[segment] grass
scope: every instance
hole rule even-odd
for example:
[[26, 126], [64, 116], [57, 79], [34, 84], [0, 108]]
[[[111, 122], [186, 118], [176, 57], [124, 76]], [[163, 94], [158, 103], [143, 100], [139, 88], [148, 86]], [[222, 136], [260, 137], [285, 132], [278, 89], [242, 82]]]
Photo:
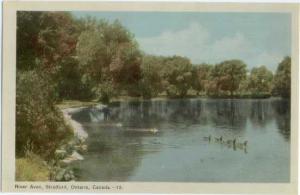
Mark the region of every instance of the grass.
[[71, 108], [80, 107], [91, 106], [99, 104], [100, 103], [95, 100], [87, 101], [70, 100], [65, 100], [56, 105], [59, 109]]
[[19, 158], [16, 159], [16, 181], [49, 181], [49, 176], [50, 172], [45, 162], [38, 156], [34, 154], [30, 154], [25, 157]]

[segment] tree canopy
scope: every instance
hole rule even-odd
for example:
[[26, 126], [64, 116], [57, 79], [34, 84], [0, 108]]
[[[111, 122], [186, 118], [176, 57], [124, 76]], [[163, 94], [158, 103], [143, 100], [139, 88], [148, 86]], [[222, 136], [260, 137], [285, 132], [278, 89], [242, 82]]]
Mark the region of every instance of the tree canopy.
[[261, 67], [256, 67], [252, 69], [249, 78], [249, 82], [248, 89], [252, 91], [252, 92], [256, 94], [261, 93], [269, 93], [271, 92], [273, 76], [273, 73], [264, 66], [259, 66]]
[[277, 95], [284, 97], [290, 97], [291, 93], [291, 58], [289, 57], [285, 57], [279, 64], [274, 77], [274, 85], [273, 92], [276, 96]]

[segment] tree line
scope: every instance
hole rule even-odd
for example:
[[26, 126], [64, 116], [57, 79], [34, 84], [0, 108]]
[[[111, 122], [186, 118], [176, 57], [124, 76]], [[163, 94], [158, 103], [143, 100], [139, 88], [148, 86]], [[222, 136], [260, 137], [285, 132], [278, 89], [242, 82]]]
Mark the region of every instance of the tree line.
[[161, 96], [172, 98], [181, 98], [193, 96], [224, 97], [266, 97], [273, 96], [290, 97], [290, 89], [291, 57], [285, 57], [279, 64], [274, 74], [264, 66], [256, 67], [249, 70], [244, 62], [238, 59], [227, 60], [216, 64], [192, 64], [188, 58], [181, 56], [162, 56], [148, 55], [141, 50], [133, 34], [118, 21], [110, 22], [103, 19], [98, 20], [94, 18], [88, 17], [77, 19], [67, 12], [33, 12], [19, 11], [17, 15], [17, 59], [16, 124], [17, 140], [16, 144], [17, 154], [24, 155], [24, 146], [34, 148], [35, 152], [47, 157], [51, 156], [57, 146], [66, 136], [66, 128], [59, 112], [54, 105], [58, 102], [66, 99], [89, 100], [95, 99], [103, 103], [109, 103], [112, 98], [124, 96], [142, 97], [146, 99]]

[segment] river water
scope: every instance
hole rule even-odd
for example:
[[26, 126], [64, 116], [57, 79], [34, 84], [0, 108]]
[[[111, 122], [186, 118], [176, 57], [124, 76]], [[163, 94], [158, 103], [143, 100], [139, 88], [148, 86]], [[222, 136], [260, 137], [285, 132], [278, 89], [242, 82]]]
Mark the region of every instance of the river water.
[[[131, 101], [114, 103], [104, 110], [94, 107], [84, 109], [72, 115], [73, 119], [81, 123], [89, 135], [87, 140], [88, 152], [83, 155], [85, 160], [74, 164], [78, 181], [112, 181], [179, 182], [289, 182], [290, 172], [290, 102], [286, 100], [272, 98], [270, 99], [195, 99], [173, 100]], [[236, 143], [232, 144], [235, 138]], [[243, 144], [247, 140], [247, 145]]]

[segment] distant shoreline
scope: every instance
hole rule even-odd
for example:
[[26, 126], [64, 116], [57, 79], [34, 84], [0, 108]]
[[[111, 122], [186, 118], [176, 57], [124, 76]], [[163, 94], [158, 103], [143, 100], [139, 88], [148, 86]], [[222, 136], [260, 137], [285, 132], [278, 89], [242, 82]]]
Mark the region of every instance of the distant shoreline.
[[[183, 98], [177, 97], [172, 98], [170, 97], [165, 96], [161, 96], [150, 98], [137, 97], [127, 96], [121, 96], [117, 98], [112, 98], [111, 102], [107, 105], [119, 102], [130, 101], [151, 101], [170, 100], [191, 99], [202, 99], [223, 100], [221, 99], [227, 100], [231, 100], [229, 99], [236, 100], [242, 99], [249, 100], [255, 100], [262, 99], [260, 100], [267, 99], [281, 99], [290, 100], [290, 98], [285, 98], [277, 96], [259, 97], [238, 97], [218, 96], [188, 96]], [[65, 100], [56, 105], [60, 110], [67, 110], [74, 112], [81, 109], [93, 106], [102, 105], [106, 105], [106, 104], [99, 102], [95, 100], [86, 101], [74, 100]]]

